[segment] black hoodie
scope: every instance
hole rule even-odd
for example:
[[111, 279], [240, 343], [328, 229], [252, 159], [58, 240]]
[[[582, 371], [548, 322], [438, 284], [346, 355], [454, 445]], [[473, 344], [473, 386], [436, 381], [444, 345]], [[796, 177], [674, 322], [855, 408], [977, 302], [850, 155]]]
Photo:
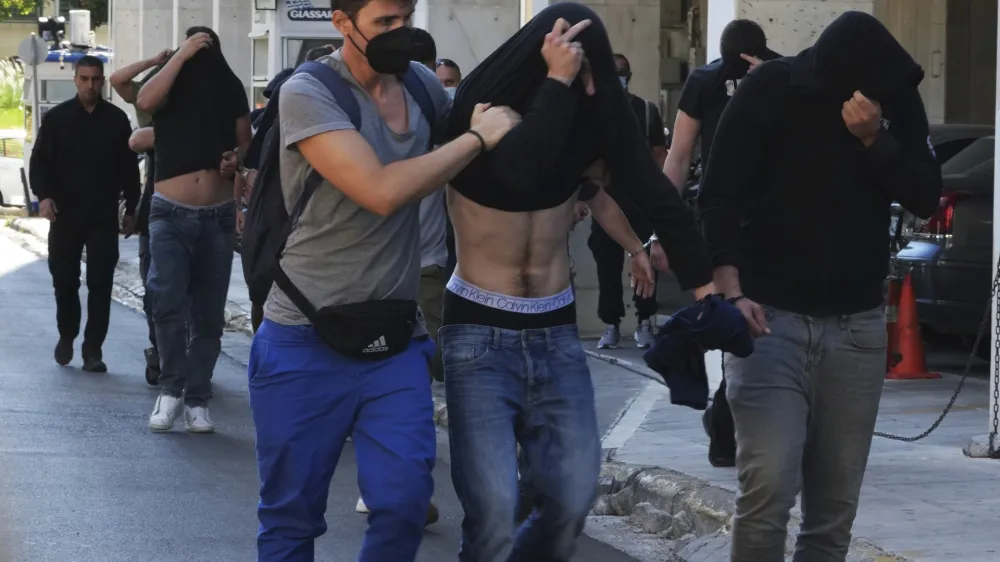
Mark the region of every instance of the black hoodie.
[[[889, 257], [889, 206], [894, 200], [918, 216], [928, 217], [936, 210], [941, 192], [941, 172], [930, 148], [927, 118], [917, 87], [924, 73], [882, 24], [867, 13], [849, 12], [836, 19], [821, 35], [816, 44], [795, 57], [769, 61], [748, 74], [725, 109], [718, 127], [699, 195], [703, 229], [714, 266], [736, 265], [744, 294], [759, 303], [814, 316], [850, 314], [880, 306]], [[841, 116], [842, 105], [857, 90], [881, 104], [883, 112], [881, 132], [868, 148], [848, 131]]]

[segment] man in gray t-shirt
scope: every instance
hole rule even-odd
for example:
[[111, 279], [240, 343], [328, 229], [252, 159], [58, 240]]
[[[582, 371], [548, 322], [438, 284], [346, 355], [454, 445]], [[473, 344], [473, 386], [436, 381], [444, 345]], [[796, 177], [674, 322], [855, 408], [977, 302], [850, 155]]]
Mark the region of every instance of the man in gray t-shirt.
[[[333, 23], [346, 40], [342, 50], [319, 60], [339, 72], [360, 105], [361, 128], [357, 131], [330, 91], [319, 80], [305, 73], [289, 77], [278, 93], [281, 183], [287, 209], [291, 212], [313, 167], [324, 178], [290, 234], [280, 264], [290, 280], [315, 309], [389, 299], [416, 301], [419, 283], [420, 200], [441, 187], [482, 151], [491, 149], [520, 119], [510, 108], [478, 106], [469, 131], [427, 155], [428, 146], [448, 117], [451, 102], [432, 71], [410, 62], [405, 46], [413, 43], [412, 31], [402, 24], [412, 16], [414, 5], [386, 0], [332, 0]], [[275, 560], [295, 554], [302, 560], [312, 560], [313, 540], [326, 530], [324, 515], [330, 481], [347, 436], [352, 438], [358, 465], [360, 491], [372, 515], [358, 561], [412, 562], [416, 557], [433, 488], [432, 471], [437, 451], [428, 365], [435, 349], [422, 326], [417, 327], [410, 346], [387, 358], [369, 360], [343, 355], [329, 346], [285, 293], [274, 287], [264, 306], [264, 319], [252, 342], [248, 376], [261, 486], [259, 506], [258, 560]], [[435, 123], [429, 123], [399, 76], [406, 72], [415, 72], [434, 105]], [[371, 346], [386, 347], [379, 337]]]

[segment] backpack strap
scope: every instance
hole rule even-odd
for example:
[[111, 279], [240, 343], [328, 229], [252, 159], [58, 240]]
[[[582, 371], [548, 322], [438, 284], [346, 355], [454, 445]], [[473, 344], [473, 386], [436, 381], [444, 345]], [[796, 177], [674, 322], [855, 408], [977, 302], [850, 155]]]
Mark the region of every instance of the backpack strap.
[[[428, 123], [432, 132], [433, 138], [433, 131], [436, 125], [436, 117], [435, 106], [426, 85], [414, 69], [413, 65], [420, 63], [411, 63], [411, 65], [402, 76], [403, 85], [414, 99]], [[433, 146], [433, 141], [430, 141], [429, 145]]]
[[296, 69], [295, 74], [306, 73], [318, 80], [331, 92], [338, 105], [348, 116], [355, 128], [360, 131], [362, 122], [360, 106], [349, 85], [338, 72], [326, 64], [315, 61], [306, 61]]

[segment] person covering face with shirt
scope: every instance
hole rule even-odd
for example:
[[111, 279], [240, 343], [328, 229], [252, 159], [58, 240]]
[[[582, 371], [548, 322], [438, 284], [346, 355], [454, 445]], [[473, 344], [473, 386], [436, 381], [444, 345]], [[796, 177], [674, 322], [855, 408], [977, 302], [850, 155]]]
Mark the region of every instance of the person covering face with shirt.
[[[677, 189], [684, 190], [692, 160], [699, 138], [702, 163], [706, 165], [720, 117], [743, 77], [764, 61], [779, 58], [777, 54], [767, 48], [764, 30], [755, 22], [743, 18], [728, 23], [722, 33], [720, 47], [722, 57], [703, 67], [694, 70], [687, 79], [683, 88], [673, 131], [671, 147], [663, 169]], [[710, 438], [709, 461], [715, 467], [735, 467], [736, 442], [735, 430], [726, 397], [726, 381], [724, 377], [710, 405], [703, 414], [703, 424]]]
[[[600, 466], [600, 445], [590, 373], [580, 341], [567, 245], [577, 202], [585, 198], [597, 217], [607, 210], [617, 213], [617, 228], [607, 221], [603, 227], [621, 232], [638, 292], [649, 295], [654, 276], [648, 255], [616, 205], [598, 202], [599, 189], [583, 195], [580, 182], [605, 176], [593, 168], [607, 169], [614, 185], [648, 210], [647, 218], [663, 235], [684, 287], [710, 292], [708, 263], [694, 219], [656, 163], [617, 77], [608, 33], [591, 8], [570, 1], [547, 6], [466, 77], [456, 93], [449, 129], [458, 134], [478, 103], [508, 103], [525, 117], [492, 151], [476, 159], [449, 183], [448, 202], [458, 244], [458, 264], [448, 283], [439, 338], [444, 363], [453, 481], [465, 513], [459, 561], [484, 562], [536, 559], [570, 561], [592, 503]], [[518, 444], [522, 451], [522, 470], [536, 509], [517, 530]]]
[[917, 88], [925, 73], [877, 19], [862, 12], [846, 12], [825, 29], [814, 46], [793, 57], [767, 62], [744, 77], [719, 122], [698, 200], [705, 237], [712, 257], [716, 285], [742, 312], [756, 341], [753, 354], [743, 359], [726, 355], [727, 395], [736, 426], [739, 491], [732, 525], [732, 562], [779, 562], [785, 559], [787, 524], [797, 495], [801, 492], [802, 522], [793, 557], [794, 562], [845, 561], [883, 388], [887, 342], [883, 305], [883, 284], [889, 264], [888, 224], [891, 203], [895, 201], [917, 216], [929, 217], [938, 207], [942, 181], [940, 167], [929, 147], [927, 117]]
[[[152, 116], [135, 108], [136, 118], [139, 127], [130, 137], [130, 147], [137, 153], [145, 154], [145, 183], [136, 216], [134, 229], [139, 236], [139, 251], [140, 275], [145, 290], [147, 281], [150, 261], [149, 248], [148, 222], [153, 191], [154, 191], [155, 155], [153, 151], [153, 141]], [[154, 68], [166, 62], [172, 52], [167, 49], [148, 59], [141, 60], [119, 69], [109, 77], [110, 84], [117, 94], [127, 103], [134, 105], [142, 82], [136, 79], [141, 73]], [[143, 307], [147, 322], [150, 346], [143, 351], [147, 366], [147, 382], [153, 383], [158, 380], [160, 368], [155, 336], [150, 293], [144, 292]]]
[[217, 34], [209, 28], [197, 26], [187, 29], [185, 40], [142, 86], [136, 97], [137, 109], [153, 114], [153, 137], [156, 162], [149, 228], [150, 262], [147, 284], [150, 294], [160, 360], [160, 392], [148, 421], [151, 432], [171, 431], [177, 418], [183, 414], [185, 429], [193, 433], [210, 433], [215, 430], [208, 406], [212, 393], [212, 378], [220, 350], [234, 249], [237, 212], [232, 178], [236, 167], [234, 149], [244, 155], [250, 140], [249, 105], [243, 84], [227, 64]]

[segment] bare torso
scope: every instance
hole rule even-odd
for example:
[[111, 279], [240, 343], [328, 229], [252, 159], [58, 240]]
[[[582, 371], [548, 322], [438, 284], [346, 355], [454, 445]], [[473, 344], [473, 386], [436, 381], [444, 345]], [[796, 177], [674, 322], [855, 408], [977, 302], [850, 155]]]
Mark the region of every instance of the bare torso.
[[459, 194], [456, 190], [448, 187], [448, 206], [455, 232], [457, 259], [456, 275], [469, 283], [486, 290], [511, 296], [537, 298], [558, 294], [570, 286], [570, 265], [567, 247], [568, 236], [574, 221], [573, 210], [578, 197], [573, 197], [556, 207], [539, 211], [512, 213], [484, 207]]
[[201, 170], [157, 182], [154, 186], [155, 192], [173, 201], [187, 205], [196, 206], [209, 206], [219, 204], [233, 199], [233, 188], [232, 179], [223, 178], [217, 170]]

